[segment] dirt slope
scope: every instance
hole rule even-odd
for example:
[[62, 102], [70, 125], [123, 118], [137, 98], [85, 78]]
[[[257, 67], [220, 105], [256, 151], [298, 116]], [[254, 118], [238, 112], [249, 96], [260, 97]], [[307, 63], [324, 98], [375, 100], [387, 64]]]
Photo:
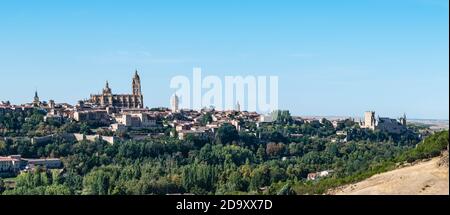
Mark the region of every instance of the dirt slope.
[[388, 172], [376, 175], [368, 179], [358, 183], [342, 187], [329, 192], [329, 194], [336, 195], [449, 195], [449, 167], [444, 165], [439, 165], [441, 158], [435, 158], [429, 161], [419, 163], [413, 166], [406, 167]]

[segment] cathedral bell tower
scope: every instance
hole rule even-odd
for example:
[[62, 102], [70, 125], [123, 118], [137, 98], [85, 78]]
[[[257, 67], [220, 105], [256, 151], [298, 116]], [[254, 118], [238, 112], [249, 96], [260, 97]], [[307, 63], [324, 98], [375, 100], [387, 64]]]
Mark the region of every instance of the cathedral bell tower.
[[132, 94], [134, 98], [134, 106], [138, 108], [142, 108], [144, 107], [143, 102], [143, 97], [141, 89], [141, 84], [140, 77], [137, 70], [136, 69], [132, 82]]
[[33, 101], [33, 106], [35, 107], [39, 107], [41, 103], [40, 100], [40, 98], [39, 98], [37, 90], [36, 89], [35, 94]]
[[133, 87], [132, 91], [134, 96], [138, 96], [142, 95], [141, 90], [140, 76], [139, 75], [137, 70], [136, 69], [135, 73], [132, 83], [132, 89]]

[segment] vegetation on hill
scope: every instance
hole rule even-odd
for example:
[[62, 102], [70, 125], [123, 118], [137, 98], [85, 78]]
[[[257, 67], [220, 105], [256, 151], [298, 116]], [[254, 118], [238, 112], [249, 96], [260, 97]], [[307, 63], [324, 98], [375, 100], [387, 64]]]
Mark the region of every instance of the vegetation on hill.
[[321, 194], [332, 188], [335, 188], [344, 185], [361, 181], [374, 175], [392, 170], [396, 168], [398, 164], [406, 162], [410, 163], [421, 159], [439, 156], [442, 151], [448, 147], [449, 143], [449, 131], [441, 131], [428, 137], [414, 148], [407, 150], [392, 158], [383, 160], [379, 162], [373, 162], [366, 170], [350, 175], [343, 177], [333, 177], [324, 179], [314, 183], [297, 183], [294, 187], [295, 192], [299, 194]]
[[[42, 144], [33, 144], [27, 139], [13, 138], [0, 141], [0, 156], [16, 154], [31, 158], [48, 157], [61, 158], [64, 164], [63, 172], [37, 169], [33, 172], [23, 173], [16, 178], [16, 185], [14, 189], [4, 187], [5, 181], [0, 180], [0, 193], [10, 195], [45, 194], [79, 195], [83, 194], [106, 195], [172, 194], [177, 193], [212, 194], [277, 194], [281, 195], [304, 194], [317, 194], [326, 192], [329, 188], [364, 179], [374, 174], [392, 169], [400, 161], [409, 161], [435, 155], [437, 151], [448, 145], [448, 132], [438, 133], [428, 138], [416, 148], [420, 140], [417, 134], [411, 131], [400, 135], [362, 129], [349, 120], [341, 123], [335, 128], [329, 120], [306, 122], [293, 121], [288, 112], [280, 112], [277, 122], [264, 124], [254, 132], [238, 132], [233, 125], [225, 124], [219, 129], [214, 137], [200, 138], [189, 136], [183, 141], [170, 137], [154, 138], [136, 141], [128, 140], [111, 145], [103, 141], [87, 142], [68, 142], [56, 138], [53, 142]], [[24, 116], [6, 116], [1, 122], [4, 136], [18, 136], [25, 135], [35, 131], [24, 129], [26, 121], [14, 118]], [[52, 131], [90, 131], [89, 125], [76, 123], [52, 124], [39, 119], [31, 124], [35, 130], [41, 127], [50, 127]], [[308, 174], [333, 169], [331, 176], [314, 181], [306, 181]], [[16, 120], [20, 122], [15, 128], [5, 124]], [[336, 131], [345, 131], [346, 136], [338, 135]], [[209, 117], [205, 116], [205, 123], [209, 122]], [[257, 128], [249, 123], [248, 127]]]
[[443, 150], [447, 149], [447, 148], [449, 144], [449, 132], [447, 131], [442, 131], [430, 136], [430, 137], [426, 138], [422, 143], [418, 144], [416, 148], [412, 149], [411, 149], [403, 154], [398, 159], [398, 161], [403, 161], [412, 162], [416, 160], [435, 157], [439, 155]]

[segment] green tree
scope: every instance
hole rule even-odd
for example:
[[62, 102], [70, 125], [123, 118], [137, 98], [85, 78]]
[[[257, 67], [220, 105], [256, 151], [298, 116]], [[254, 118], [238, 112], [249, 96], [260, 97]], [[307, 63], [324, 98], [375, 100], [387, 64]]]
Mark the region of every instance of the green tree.
[[6, 188], [5, 185], [5, 184], [2, 178], [0, 178], [0, 195], [4, 192]]
[[56, 185], [55, 184], [45, 187], [45, 195], [70, 195], [72, 194], [69, 188], [63, 185]]
[[216, 139], [216, 143], [219, 144], [223, 144], [223, 145], [232, 143], [233, 141], [237, 141], [239, 137], [239, 135], [235, 127], [230, 124], [226, 123], [222, 125], [218, 130], [215, 137]]
[[266, 159], [266, 149], [262, 146], [264, 145], [260, 145], [256, 153], [256, 155], [259, 161], [262, 162]]
[[91, 129], [89, 125], [85, 123], [82, 123], [80, 126], [80, 133], [85, 135], [89, 135], [93, 133], [92, 132]]
[[213, 122], [212, 114], [210, 112], [206, 112], [208, 113], [205, 113], [202, 117], [200, 121], [201, 125], [205, 126], [206, 125], [212, 122]]
[[261, 165], [259, 166], [253, 170], [251, 175], [250, 186], [251, 190], [256, 191], [257, 191], [261, 188], [266, 187], [264, 186], [269, 186], [271, 182], [270, 173], [269, 167], [265, 165]]
[[277, 193], [277, 195], [296, 195], [295, 191], [292, 188], [291, 184], [289, 183], [286, 184], [286, 185], [281, 188], [283, 189], [280, 189]]

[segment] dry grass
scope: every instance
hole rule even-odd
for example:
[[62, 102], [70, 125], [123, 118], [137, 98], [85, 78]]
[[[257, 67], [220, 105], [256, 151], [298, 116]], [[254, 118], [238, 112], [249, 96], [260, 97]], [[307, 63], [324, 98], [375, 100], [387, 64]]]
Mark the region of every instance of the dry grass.
[[359, 183], [349, 185], [330, 191], [330, 194], [339, 195], [449, 195], [449, 168], [445, 166], [439, 165], [441, 158], [435, 158], [425, 162], [420, 162], [412, 166], [402, 168], [376, 175]]

